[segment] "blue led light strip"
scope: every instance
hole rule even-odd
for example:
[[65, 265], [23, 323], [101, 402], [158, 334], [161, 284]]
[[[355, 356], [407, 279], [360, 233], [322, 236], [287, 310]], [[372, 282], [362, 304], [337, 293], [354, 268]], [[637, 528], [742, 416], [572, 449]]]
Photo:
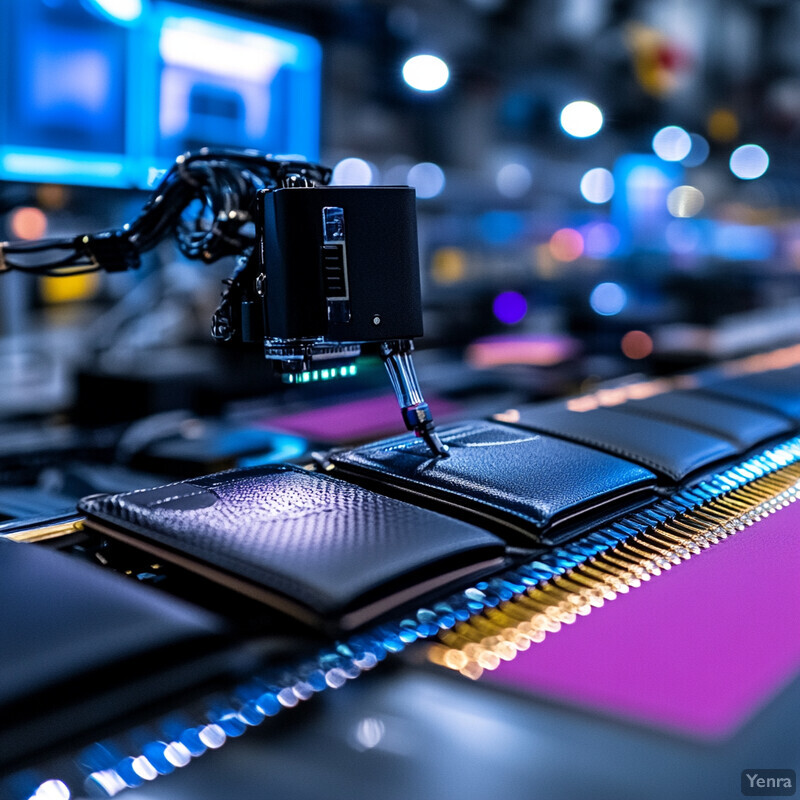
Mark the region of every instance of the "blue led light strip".
[[[416, 641], [439, 638], [429, 649], [429, 659], [474, 678], [503, 661], [560, 628], [559, 616], [587, 613], [605, 599], [633, 587], [795, 501], [800, 491], [800, 440], [798, 436], [603, 528], [451, 596], [406, 618], [382, 624], [346, 639], [283, 671], [269, 670], [229, 691], [207, 699], [193, 711], [173, 714], [145, 728], [114, 739], [92, 745], [77, 756], [75, 773], [41, 781], [26, 773], [27, 790], [13, 794], [20, 800], [69, 800], [71, 791], [109, 797], [171, 772], [266, 720], [326, 689], [340, 687]], [[687, 533], [654, 550], [644, 550], [641, 558], [628, 560], [617, 572], [602, 573], [595, 586], [574, 584], [575, 575], [613, 553], [646, 541], [648, 536], [682, 521], [688, 521]], [[524, 619], [515, 631], [496, 620], [515, 604], [525, 605], [535, 592], [555, 587], [561, 592], [553, 595], [552, 614], [542, 616], [544, 624], [526, 631]], [[467, 642], [464, 647], [453, 646], [453, 638]], [[19, 786], [21, 776], [11, 783]]]

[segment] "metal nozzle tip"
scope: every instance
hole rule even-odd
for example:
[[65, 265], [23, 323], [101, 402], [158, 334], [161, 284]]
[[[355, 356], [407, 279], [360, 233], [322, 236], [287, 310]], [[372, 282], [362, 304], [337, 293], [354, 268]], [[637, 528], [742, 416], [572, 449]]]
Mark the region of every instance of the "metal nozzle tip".
[[435, 457], [443, 457], [445, 458], [450, 456], [449, 447], [443, 443], [438, 435], [434, 430], [424, 428], [418, 432], [430, 449]]

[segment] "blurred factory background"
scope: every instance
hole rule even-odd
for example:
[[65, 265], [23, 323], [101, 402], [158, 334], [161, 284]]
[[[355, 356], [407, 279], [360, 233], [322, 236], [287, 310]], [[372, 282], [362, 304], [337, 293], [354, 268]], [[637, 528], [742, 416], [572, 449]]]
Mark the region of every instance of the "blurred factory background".
[[[243, 147], [300, 155], [333, 167], [334, 184], [412, 184], [417, 192], [426, 331], [418, 364], [440, 417], [495, 411], [509, 403], [573, 393], [646, 375], [670, 374], [715, 360], [793, 342], [800, 333], [800, 169], [796, 163], [800, 126], [800, 10], [794, 3], [763, 0], [550, 0], [322, 1], [202, 3], [144, 0], [13, 0], [0, 8], [0, 225], [7, 240], [69, 235], [116, 227], [133, 218], [161, 173], [181, 151], [206, 145]], [[371, 399], [387, 390], [381, 364], [364, 362], [356, 379], [288, 389], [277, 382], [257, 355], [221, 352], [211, 344], [207, 326], [232, 263], [190, 264], [166, 241], [137, 273], [37, 279], [9, 273], [0, 281], [0, 412], [11, 424], [26, 419], [112, 426], [171, 411], [254, 420], [312, 442], [337, 443], [397, 431], [396, 411]], [[335, 413], [337, 397], [364, 403]], [[335, 406], [323, 417], [313, 414], [319, 405]]]

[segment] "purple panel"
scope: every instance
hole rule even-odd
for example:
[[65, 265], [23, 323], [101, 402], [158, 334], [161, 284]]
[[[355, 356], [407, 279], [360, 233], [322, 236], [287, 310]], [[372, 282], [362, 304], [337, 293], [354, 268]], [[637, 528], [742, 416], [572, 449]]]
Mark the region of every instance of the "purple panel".
[[800, 671], [800, 535], [800, 507], [795, 504], [710, 549], [573, 623], [489, 674], [488, 679], [570, 703], [703, 738], [720, 738], [731, 734]]

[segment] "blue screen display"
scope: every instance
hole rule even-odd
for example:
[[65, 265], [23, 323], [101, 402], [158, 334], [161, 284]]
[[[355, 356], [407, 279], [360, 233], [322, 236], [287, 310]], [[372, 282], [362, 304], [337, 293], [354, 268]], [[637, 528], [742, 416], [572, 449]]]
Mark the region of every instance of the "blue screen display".
[[0, 11], [2, 46], [1, 62], [5, 88], [0, 101], [0, 174], [7, 178], [109, 184], [125, 181], [126, 141], [125, 30], [88, 12], [77, 0], [68, 0], [58, 3], [28, 2], [4, 2]]
[[277, 154], [290, 153], [313, 159], [318, 158], [321, 50], [314, 38], [232, 15], [173, 3], [142, 0], [12, 0], [0, 4], [0, 70], [6, 90], [0, 97], [0, 178], [109, 186], [145, 187], [183, 151], [204, 146], [249, 147]]
[[310, 158], [317, 158], [320, 52], [314, 39], [263, 25], [250, 24], [246, 27], [238, 20], [219, 14], [206, 13], [201, 18], [196, 11], [165, 3], [160, 8], [161, 19], [158, 28], [158, 84], [154, 95], [159, 98], [156, 153], [160, 156], [173, 158], [176, 153], [204, 145], [251, 147], [273, 153], [300, 153]]

